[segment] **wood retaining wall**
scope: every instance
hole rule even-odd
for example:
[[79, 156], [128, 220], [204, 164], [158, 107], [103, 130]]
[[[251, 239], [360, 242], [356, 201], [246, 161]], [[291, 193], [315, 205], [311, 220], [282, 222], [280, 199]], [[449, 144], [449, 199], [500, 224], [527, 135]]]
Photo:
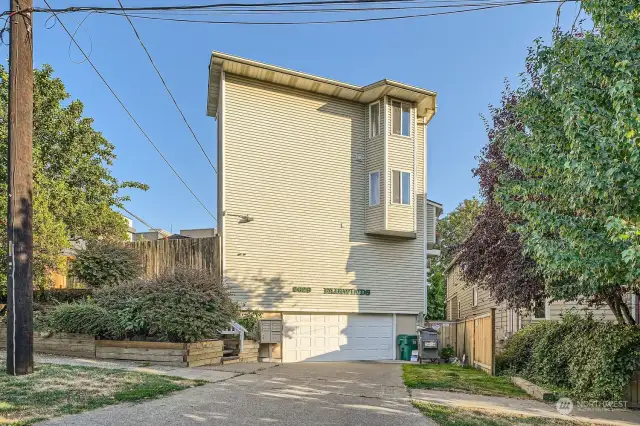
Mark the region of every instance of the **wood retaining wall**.
[[[40, 332], [34, 332], [34, 351], [39, 352], [58, 355], [87, 358], [95, 358], [96, 347], [94, 337], [83, 334]], [[7, 331], [3, 327], [0, 331], [0, 347], [7, 348]]]
[[223, 341], [214, 340], [188, 343], [155, 342], [137, 341], [96, 340], [96, 359], [126, 360], [182, 367], [189, 367], [220, 364], [223, 354]]

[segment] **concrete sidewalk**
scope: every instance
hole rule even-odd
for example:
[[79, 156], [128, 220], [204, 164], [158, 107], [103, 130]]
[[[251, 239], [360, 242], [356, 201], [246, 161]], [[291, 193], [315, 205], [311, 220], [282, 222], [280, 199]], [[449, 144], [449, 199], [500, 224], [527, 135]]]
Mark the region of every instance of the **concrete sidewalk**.
[[575, 410], [569, 415], [559, 414], [554, 403], [547, 404], [536, 400], [486, 396], [454, 392], [413, 389], [409, 392], [413, 400], [445, 405], [453, 408], [472, 409], [508, 415], [530, 416], [578, 421], [590, 424], [596, 424], [622, 426], [640, 425], [640, 411], [632, 410], [619, 410], [596, 412], [588, 412]]
[[[35, 354], [35, 363], [43, 363], [101, 368], [116, 369], [177, 377], [194, 380], [201, 380], [213, 383], [226, 380], [244, 374], [252, 374], [279, 365], [274, 363], [256, 363], [234, 364], [225, 366], [221, 365], [186, 368], [159, 365], [141, 366], [139, 362], [112, 360], [102, 360], [78, 358], [43, 354]], [[0, 361], [6, 360], [6, 351], [0, 351]]]

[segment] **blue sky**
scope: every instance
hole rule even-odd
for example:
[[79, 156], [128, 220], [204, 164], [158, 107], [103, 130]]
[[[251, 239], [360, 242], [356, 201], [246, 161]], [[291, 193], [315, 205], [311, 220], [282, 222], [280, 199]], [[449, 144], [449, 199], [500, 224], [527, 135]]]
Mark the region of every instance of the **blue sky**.
[[[438, 112], [429, 129], [428, 152], [428, 197], [444, 204], [446, 213], [477, 192], [477, 183], [470, 175], [478, 153], [485, 141], [484, 126], [478, 114], [486, 113], [488, 103], [498, 103], [505, 76], [517, 83], [528, 48], [535, 37], [548, 37], [555, 22], [557, 4], [541, 4], [511, 7], [454, 15], [388, 22], [307, 26], [233, 26], [190, 24], [140, 20], [134, 21], [140, 34], [210, 157], [216, 158], [216, 121], [205, 115], [208, 71], [210, 52], [216, 50], [360, 85], [389, 78], [438, 92]], [[138, 180], [151, 185], [148, 192], [133, 191], [128, 208], [155, 226], [174, 230], [215, 226], [215, 222], [191, 196], [156, 153], [87, 64], [75, 64], [82, 56], [75, 48], [69, 49], [69, 38], [58, 25], [46, 30], [44, 15], [40, 14], [34, 25], [34, 64], [39, 67], [44, 63], [51, 64], [72, 97], [83, 101], [86, 115], [95, 118], [95, 125], [116, 147], [117, 159], [112, 171], [120, 180]], [[92, 49], [91, 58], [154, 141], [211, 211], [216, 209], [216, 177], [185, 126], [125, 20], [120, 17], [93, 15], [88, 18], [77, 36], [83, 48]], [[563, 8], [562, 22], [571, 22], [577, 7], [571, 3]], [[86, 1], [56, 1], [50, 2], [57, 7], [90, 3]], [[84, 15], [63, 18], [68, 25], [75, 28]], [[123, 1], [125, 5], [158, 4], [162, 1]], [[93, 4], [117, 7], [117, 1], [102, 0]], [[196, 3], [200, 1], [176, 1], [167, 3]], [[36, 6], [45, 6], [41, 0], [35, 0]], [[5, 59], [9, 50], [3, 46]]]

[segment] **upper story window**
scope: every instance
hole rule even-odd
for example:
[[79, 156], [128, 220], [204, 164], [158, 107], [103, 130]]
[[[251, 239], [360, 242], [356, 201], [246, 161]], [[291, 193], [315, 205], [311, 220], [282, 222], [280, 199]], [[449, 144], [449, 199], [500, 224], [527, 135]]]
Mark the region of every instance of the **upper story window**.
[[392, 203], [396, 204], [411, 205], [411, 173], [397, 170], [392, 170]]
[[369, 113], [370, 121], [369, 119], [370, 129], [369, 127], [370, 133], [371, 138], [378, 136], [380, 133], [380, 102], [376, 102], [369, 105]]
[[475, 307], [478, 305], [478, 290], [477, 286], [473, 286], [472, 289], [472, 306]]
[[369, 206], [375, 206], [380, 204], [380, 171], [369, 172]]
[[411, 136], [410, 128], [411, 130], [411, 105], [408, 103], [397, 101], [392, 101], [392, 124], [393, 134], [405, 136]]

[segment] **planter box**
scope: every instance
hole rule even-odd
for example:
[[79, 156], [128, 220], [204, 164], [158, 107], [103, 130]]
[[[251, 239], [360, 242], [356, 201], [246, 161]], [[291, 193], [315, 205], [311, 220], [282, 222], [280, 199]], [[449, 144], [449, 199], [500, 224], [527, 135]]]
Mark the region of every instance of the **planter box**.
[[189, 367], [220, 364], [223, 353], [223, 341], [214, 340], [191, 343], [180, 343], [133, 341], [96, 340], [95, 357], [99, 359], [125, 360], [182, 367]]
[[[80, 334], [40, 332], [34, 332], [34, 351], [44, 353], [67, 356], [87, 358], [95, 358], [95, 353], [96, 349], [94, 336]], [[7, 348], [7, 341], [6, 328], [0, 329], [0, 347]]]

